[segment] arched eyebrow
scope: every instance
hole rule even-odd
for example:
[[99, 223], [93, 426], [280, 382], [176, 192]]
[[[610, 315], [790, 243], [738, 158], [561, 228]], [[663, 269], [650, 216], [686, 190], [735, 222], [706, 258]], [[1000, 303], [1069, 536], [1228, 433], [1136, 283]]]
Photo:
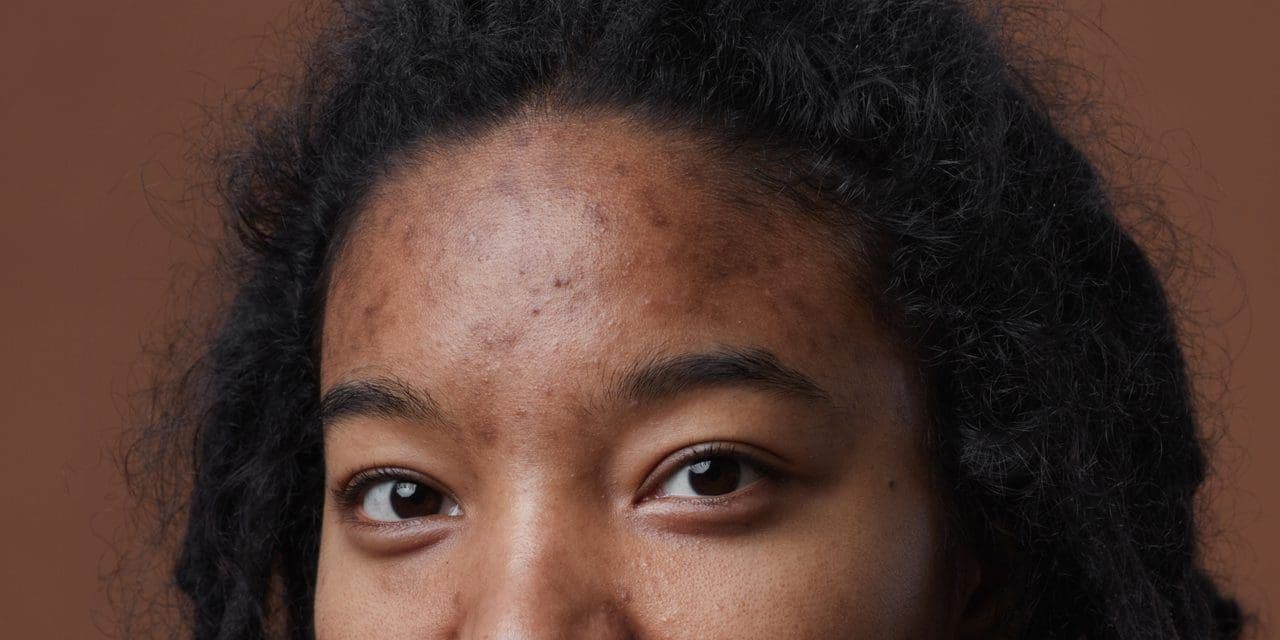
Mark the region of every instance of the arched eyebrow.
[[830, 395], [814, 381], [800, 372], [781, 363], [773, 353], [759, 348], [722, 348], [708, 353], [692, 353], [655, 357], [629, 370], [612, 389], [610, 396], [615, 399], [626, 398], [642, 402], [651, 402], [669, 398], [694, 388], [725, 386], [751, 386], [811, 400], [830, 400]]
[[418, 390], [397, 378], [382, 376], [338, 383], [323, 394], [320, 404], [320, 419], [322, 425], [326, 430], [347, 417], [364, 416], [415, 422], [446, 422], [441, 408], [427, 392]]

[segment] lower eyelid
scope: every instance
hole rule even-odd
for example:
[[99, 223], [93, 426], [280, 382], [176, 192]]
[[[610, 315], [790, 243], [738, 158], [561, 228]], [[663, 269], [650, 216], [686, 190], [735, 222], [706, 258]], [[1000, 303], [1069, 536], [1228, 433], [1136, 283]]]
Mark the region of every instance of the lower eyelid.
[[763, 478], [732, 494], [708, 497], [669, 497], [653, 499], [638, 505], [633, 515], [638, 526], [657, 532], [699, 536], [745, 534], [767, 526], [781, 514], [786, 502], [774, 489], [779, 488], [767, 479]]

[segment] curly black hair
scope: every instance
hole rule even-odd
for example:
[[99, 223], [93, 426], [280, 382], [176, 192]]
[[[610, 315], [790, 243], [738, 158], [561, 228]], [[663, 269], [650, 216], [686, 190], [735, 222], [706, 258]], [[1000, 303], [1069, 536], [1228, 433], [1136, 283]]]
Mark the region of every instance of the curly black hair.
[[949, 0], [363, 0], [340, 4], [316, 36], [302, 76], [285, 98], [266, 107], [228, 158], [220, 188], [233, 235], [225, 284], [233, 293], [204, 351], [148, 425], [146, 439], [188, 452], [185, 531], [173, 575], [188, 604], [186, 616], [195, 639], [311, 638], [323, 476], [317, 344], [331, 258], [372, 186], [416, 149], [461, 141], [511, 120], [527, 109], [620, 112], [721, 149], [761, 193], [792, 197], [833, 213], [832, 233], [856, 233], [867, 250], [863, 286], [879, 317], [918, 358], [930, 383], [931, 445], [956, 531], [1011, 571], [1008, 633], [1017, 637], [1105, 640], [1238, 638], [1244, 617], [1199, 566], [1195, 496], [1206, 475], [1206, 455], [1178, 326], [1159, 274], [1119, 219], [1104, 174], [1070, 141], [1029, 71], [1016, 67], [995, 13]]

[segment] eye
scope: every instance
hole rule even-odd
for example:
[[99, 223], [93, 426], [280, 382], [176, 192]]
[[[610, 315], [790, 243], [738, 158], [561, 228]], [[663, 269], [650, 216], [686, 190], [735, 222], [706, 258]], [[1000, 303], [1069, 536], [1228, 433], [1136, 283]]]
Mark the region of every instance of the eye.
[[381, 522], [396, 522], [436, 515], [455, 516], [461, 514], [460, 508], [453, 499], [426, 484], [403, 478], [392, 478], [373, 482], [366, 487], [360, 500], [360, 509], [367, 518]]
[[660, 495], [666, 497], [712, 497], [726, 495], [740, 490], [763, 478], [763, 470], [743, 456], [730, 453], [712, 453], [697, 454], [677, 469], [663, 484], [660, 490]]

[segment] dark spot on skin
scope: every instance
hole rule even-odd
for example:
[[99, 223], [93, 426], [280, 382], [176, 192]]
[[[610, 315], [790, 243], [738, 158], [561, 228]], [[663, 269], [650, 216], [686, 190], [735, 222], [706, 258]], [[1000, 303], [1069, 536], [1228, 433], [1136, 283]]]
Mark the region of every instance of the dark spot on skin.
[[643, 205], [650, 210], [658, 210], [666, 200], [663, 196], [663, 193], [659, 191], [659, 187], [651, 183], [647, 183], [640, 188], [639, 195]]
[[816, 308], [810, 299], [802, 292], [790, 291], [784, 300], [791, 312], [800, 317], [812, 317], [821, 313], [821, 310]]
[[530, 315], [534, 316], [538, 316], [540, 313], [540, 308], [533, 308], [530, 313]]
[[896, 479], [890, 479], [888, 485], [889, 489], [892, 490], [896, 489]]
[[735, 234], [732, 230], [712, 227], [703, 225], [690, 230], [690, 234], [701, 239], [681, 248], [681, 260], [692, 266], [696, 272], [695, 278], [700, 283], [710, 286], [718, 286], [729, 280], [750, 279], [760, 272], [759, 260], [753, 252], [741, 250]]
[[603, 207], [597, 202], [591, 202], [586, 205], [585, 213], [597, 230], [602, 231], [608, 229], [608, 219], [603, 210]]
[[384, 233], [392, 229], [397, 221], [396, 216], [378, 216], [378, 219], [373, 226], [374, 230], [379, 233]]
[[661, 213], [654, 213], [649, 216], [649, 221], [654, 228], [666, 228], [670, 226], [670, 221], [668, 217]]
[[517, 147], [522, 147], [520, 148], [528, 147], [531, 142], [532, 136], [526, 131], [521, 130], [516, 132], [513, 138], [513, 144]]
[[821, 352], [823, 348], [823, 344], [819, 336], [813, 333], [805, 333], [805, 342], [806, 346], [810, 352], [815, 353]]
[[717, 320], [724, 317], [723, 310], [716, 304], [711, 303], [708, 296], [703, 293], [699, 288], [683, 298], [680, 313], [689, 316], [694, 316], [701, 317], [712, 320]]
[[553, 286], [556, 288], [561, 288], [567, 286], [570, 282], [570, 278], [567, 276], [557, 276], [553, 281]]
[[[487, 322], [476, 322], [469, 327], [469, 333], [479, 344], [484, 350], [491, 351], [507, 352], [513, 349], [523, 335], [524, 327], [497, 327]], [[486, 385], [489, 380], [485, 379]]]
[[491, 445], [497, 440], [497, 432], [495, 428], [485, 425], [476, 430], [476, 436], [480, 442], [486, 445]]
[[513, 197], [519, 193], [519, 185], [516, 179], [508, 175], [501, 175], [493, 180], [492, 185], [493, 190], [498, 193], [506, 196]]
[[509, 351], [514, 347], [518, 340], [519, 336], [517, 332], [512, 331], [482, 338], [481, 343], [486, 349], [498, 351]]
[[613, 172], [619, 177], [624, 177], [628, 175], [630, 170], [627, 164], [619, 162], [614, 164], [613, 168]]
[[376, 319], [387, 305], [391, 293], [385, 289], [378, 293], [374, 299], [363, 307], [362, 312], [363, 320], [370, 323]]

